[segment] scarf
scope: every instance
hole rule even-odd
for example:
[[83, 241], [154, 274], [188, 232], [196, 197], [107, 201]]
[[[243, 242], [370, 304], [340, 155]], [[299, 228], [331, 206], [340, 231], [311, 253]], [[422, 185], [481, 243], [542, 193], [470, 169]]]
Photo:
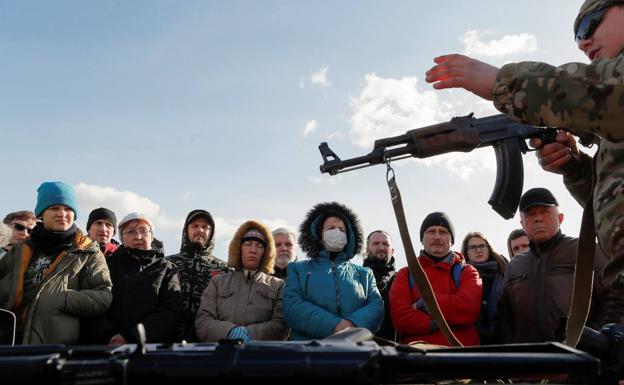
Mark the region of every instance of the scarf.
[[57, 232], [48, 230], [44, 227], [42, 222], [38, 222], [34, 227], [29, 241], [33, 247], [47, 255], [55, 255], [67, 249], [72, 245], [77, 231], [77, 227], [75, 223], [66, 231]]

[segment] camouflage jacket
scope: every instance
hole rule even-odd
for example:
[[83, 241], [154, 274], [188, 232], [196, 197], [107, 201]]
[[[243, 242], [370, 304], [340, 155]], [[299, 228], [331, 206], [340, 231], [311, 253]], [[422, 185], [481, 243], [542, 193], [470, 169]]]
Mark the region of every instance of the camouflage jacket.
[[544, 63], [534, 62], [513, 63], [503, 66], [499, 72], [493, 93], [494, 107], [516, 119], [534, 125], [564, 128], [575, 134], [595, 134], [599, 139], [599, 147], [593, 160], [593, 168], [589, 156], [581, 156], [581, 165], [573, 175], [566, 175], [564, 181], [574, 197], [584, 206], [593, 188], [593, 205], [596, 231], [600, 247], [610, 261], [604, 272], [605, 283], [614, 284], [617, 289], [624, 289], [624, 279], [618, 279], [620, 267], [624, 264], [624, 197], [624, 182], [624, 51], [614, 58], [597, 60], [590, 64], [571, 63], [556, 67]]
[[212, 277], [229, 271], [226, 262], [212, 256], [215, 241], [211, 239], [208, 246], [203, 249], [197, 249], [189, 242], [186, 232], [187, 227], [185, 224], [183, 232], [181, 249], [180, 253], [169, 256], [168, 259], [177, 265], [183, 300], [183, 312], [177, 326], [180, 339], [184, 339], [188, 342], [197, 342], [198, 340], [194, 330], [194, 320], [200, 304], [202, 294], [208, 285]]

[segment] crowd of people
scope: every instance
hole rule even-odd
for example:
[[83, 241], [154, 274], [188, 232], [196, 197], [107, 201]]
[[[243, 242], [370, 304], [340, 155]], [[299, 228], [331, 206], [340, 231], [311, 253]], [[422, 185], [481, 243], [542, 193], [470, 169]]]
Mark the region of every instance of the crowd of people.
[[[114, 211], [101, 207], [90, 212], [85, 233], [74, 223], [80, 212], [72, 186], [61, 182], [45, 182], [39, 187], [34, 211], [18, 211], [7, 214], [0, 229], [0, 307], [15, 313], [17, 319], [16, 340], [18, 344], [103, 344], [111, 346], [138, 342], [137, 324], [143, 325], [147, 342], [159, 343], [188, 342], [216, 342], [223, 339], [258, 340], [304, 340], [324, 338], [349, 328], [365, 328], [382, 339], [404, 343], [448, 344], [417, 288], [408, 266], [396, 271], [392, 236], [385, 230], [374, 230], [365, 237], [356, 212], [339, 202], [315, 204], [305, 216], [297, 233], [285, 227], [272, 230], [254, 219], [241, 224], [230, 243], [226, 261], [213, 256], [215, 221], [208, 210], [191, 210], [184, 223], [179, 254], [165, 256], [152, 219], [138, 212], [131, 212], [118, 221]], [[429, 280], [443, 316], [460, 342], [465, 345], [528, 342], [561, 341], [571, 298], [577, 239], [563, 235], [559, 227], [564, 218], [556, 199], [548, 189], [536, 188], [524, 192], [519, 205], [522, 229], [514, 230], [508, 238], [510, 261], [494, 249], [485, 234], [474, 230], [464, 236], [459, 251], [452, 250], [457, 238], [451, 218], [445, 212], [432, 212], [422, 220], [419, 234], [423, 248], [417, 257]], [[607, 261], [598, 249], [589, 326], [597, 328], [606, 323], [623, 321], [624, 299], [606, 288], [600, 277]], [[363, 266], [351, 262], [354, 256], [365, 253]], [[305, 255], [296, 257], [297, 245]]]
[[[18, 341], [23, 344], [64, 343], [99, 343], [115, 345], [136, 341], [136, 324], [143, 324], [148, 342], [215, 341], [225, 338], [247, 341], [322, 338], [352, 327], [365, 328], [383, 338], [404, 343], [423, 342], [442, 345], [447, 343], [406, 267], [396, 271], [392, 238], [386, 230], [375, 230], [365, 238], [356, 213], [339, 202], [319, 203], [308, 212], [296, 234], [283, 227], [272, 232], [263, 224], [252, 220], [242, 224], [231, 241], [226, 262], [213, 256], [215, 223], [207, 210], [191, 210], [183, 227], [180, 253], [166, 257], [152, 220], [139, 212], [127, 213], [118, 224], [113, 211], [103, 207], [90, 212], [85, 233], [75, 225], [80, 212], [72, 187], [62, 182], [45, 182], [39, 187], [34, 211], [18, 211], [7, 214], [0, 228], [0, 306], [16, 314]], [[474, 229], [463, 238], [460, 252], [451, 249], [457, 239], [451, 218], [444, 212], [432, 212], [423, 219], [419, 234], [423, 248], [417, 257], [430, 282], [441, 312], [455, 335], [465, 345], [563, 340], [567, 315], [571, 302], [577, 250], [595, 249], [591, 304], [587, 325], [596, 328], [610, 322], [621, 323], [624, 310], [624, 215], [621, 120], [623, 103], [624, 3], [618, 0], [585, 0], [574, 22], [574, 41], [593, 63], [570, 63], [557, 67], [541, 62], [510, 63], [500, 68], [460, 54], [438, 56], [424, 79], [437, 89], [463, 88], [489, 101], [501, 112], [526, 124], [561, 128], [553, 144], [534, 137], [531, 141], [543, 170], [561, 174], [568, 190], [585, 209], [583, 240], [562, 234], [560, 226], [564, 218], [556, 198], [548, 189], [534, 188], [523, 193], [519, 206], [522, 229], [514, 230], [507, 239], [509, 260], [494, 250], [486, 235]], [[600, 147], [593, 158], [579, 151], [573, 134]], [[352, 258], [366, 250], [363, 267], [351, 262]], [[297, 245], [306, 254], [299, 259], [294, 255]]]

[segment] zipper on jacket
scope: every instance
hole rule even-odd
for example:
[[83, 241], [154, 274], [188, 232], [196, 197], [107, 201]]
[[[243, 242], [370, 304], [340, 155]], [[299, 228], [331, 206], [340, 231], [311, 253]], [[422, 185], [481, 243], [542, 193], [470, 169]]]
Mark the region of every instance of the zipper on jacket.
[[545, 291], [547, 275], [547, 269], [546, 262], [549, 255], [544, 252], [537, 260], [537, 275], [536, 295], [533, 300], [537, 317], [539, 336], [545, 340], [549, 338], [550, 331], [548, 330], [547, 315], [546, 317], [544, 306], [541, 306], [547, 293]]
[[338, 281], [336, 275], [335, 267], [334, 262], [333, 260], [330, 260], [330, 269], [332, 273], [334, 281], [335, 287], [336, 297], [337, 315], [341, 317], [342, 317], [341, 312], [340, 294], [339, 292]]
[[193, 262], [191, 272], [190, 283], [189, 292], [185, 294], [188, 300], [189, 308], [189, 314], [193, 314], [190, 312], [192, 303], [193, 295], [195, 284], [195, 280], [197, 265], [197, 251], [195, 251], [193, 257]]
[[307, 296], [308, 294], [308, 285], [309, 279], [312, 273], [309, 270], [306, 275], [305, 283], [304, 288], [304, 295]]

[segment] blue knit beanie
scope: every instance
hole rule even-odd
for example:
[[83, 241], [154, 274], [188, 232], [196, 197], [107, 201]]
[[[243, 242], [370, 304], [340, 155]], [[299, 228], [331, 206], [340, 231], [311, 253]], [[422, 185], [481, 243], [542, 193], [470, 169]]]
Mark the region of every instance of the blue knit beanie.
[[62, 182], [43, 182], [38, 189], [37, 202], [35, 210], [35, 216], [39, 218], [47, 208], [53, 205], [61, 204], [70, 207], [73, 211], [77, 220], [79, 212], [75, 192], [72, 186]]

